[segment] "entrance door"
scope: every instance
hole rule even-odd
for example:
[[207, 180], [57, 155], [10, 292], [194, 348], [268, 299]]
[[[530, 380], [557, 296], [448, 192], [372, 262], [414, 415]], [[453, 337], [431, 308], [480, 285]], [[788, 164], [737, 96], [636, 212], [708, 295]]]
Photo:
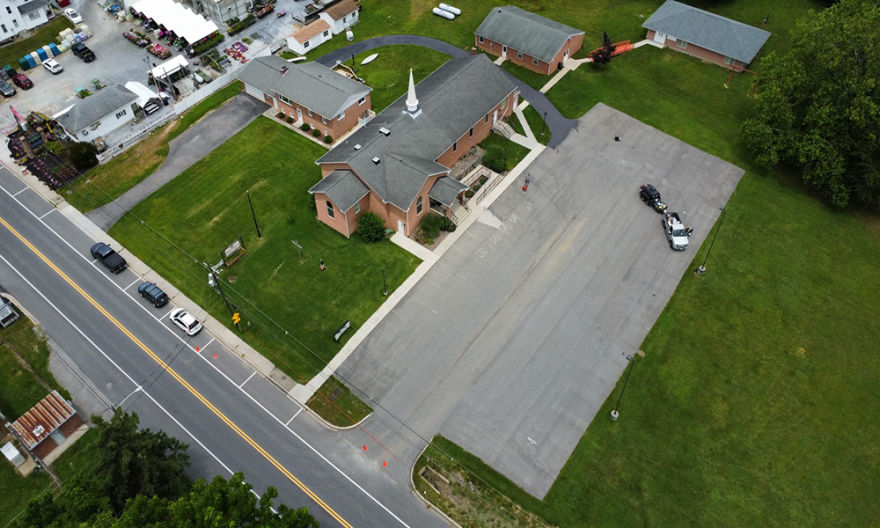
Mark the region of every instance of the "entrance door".
[[302, 113], [301, 108], [297, 107], [297, 119], [298, 121], [302, 121]]
[[655, 34], [653, 40], [658, 43], [663, 44], [665, 43], [666, 38], [667, 34], [662, 32], [655, 32]]
[[566, 49], [564, 54], [563, 61], [567, 60], [569, 56], [569, 51], [570, 50]]
[[501, 56], [504, 58], [506, 58], [507, 46], [505, 45], [502, 46], [502, 51]]
[[400, 234], [405, 236], [405, 225], [403, 221], [398, 219], [397, 223], [398, 225], [398, 231]]
[[498, 112], [496, 109], [493, 114], [493, 125], [496, 121], [497, 123], [497, 116]]

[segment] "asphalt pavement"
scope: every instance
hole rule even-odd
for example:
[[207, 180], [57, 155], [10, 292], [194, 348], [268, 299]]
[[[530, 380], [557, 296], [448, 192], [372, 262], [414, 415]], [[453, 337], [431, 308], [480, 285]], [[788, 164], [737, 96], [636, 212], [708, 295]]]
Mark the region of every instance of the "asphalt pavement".
[[[600, 103], [579, 120], [577, 128], [557, 149], [546, 149], [526, 171], [531, 180], [527, 192], [512, 184], [458, 240], [336, 371], [375, 407], [384, 433], [380, 440], [404, 459], [416, 457], [419, 441], [426, 442], [438, 432], [474, 454], [538, 498], [545, 495], [627, 364], [626, 355], [634, 354], [677, 287], [680, 277], [694, 267], [692, 260], [744, 171], [661, 132]], [[694, 229], [690, 249], [679, 253], [669, 249], [659, 215], [637, 198], [640, 184], [654, 183], [667, 201]]]
[[6, 169], [0, 169], [0, 283], [28, 310], [53, 342], [63, 347], [64, 361], [77, 365], [75, 376], [89, 379], [82, 389], [99, 410], [113, 405], [138, 412], [144, 426], [167, 431], [189, 444], [193, 464], [191, 476], [208, 478], [241, 470], [260, 494], [269, 484], [279, 489], [279, 500], [292, 507], [307, 506], [323, 526], [447, 526], [410, 493], [407, 481], [394, 480], [388, 468], [398, 464], [363, 431], [345, 436], [327, 432], [312, 416], [204, 331], [189, 338], [167, 321], [172, 305], [156, 310], [135, 292], [140, 280], [130, 269], [113, 276], [87, 253], [94, 241]]

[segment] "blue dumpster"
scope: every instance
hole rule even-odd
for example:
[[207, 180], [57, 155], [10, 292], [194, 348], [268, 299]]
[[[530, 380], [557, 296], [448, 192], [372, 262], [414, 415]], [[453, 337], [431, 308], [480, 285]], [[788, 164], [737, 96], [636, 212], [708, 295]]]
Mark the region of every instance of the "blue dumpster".
[[51, 42], [48, 46], [53, 56], [57, 56], [61, 53], [56, 44]]
[[29, 65], [30, 68], [36, 67], [37, 63], [37, 58], [36, 53], [32, 53], [24, 57], [27, 61]]
[[17, 60], [19, 67], [23, 70], [27, 70], [31, 67], [28, 62], [26, 57], [22, 57]]
[[41, 48], [39, 48], [34, 51], [36, 52], [40, 61], [44, 61], [48, 59], [49, 57], [45, 50]]

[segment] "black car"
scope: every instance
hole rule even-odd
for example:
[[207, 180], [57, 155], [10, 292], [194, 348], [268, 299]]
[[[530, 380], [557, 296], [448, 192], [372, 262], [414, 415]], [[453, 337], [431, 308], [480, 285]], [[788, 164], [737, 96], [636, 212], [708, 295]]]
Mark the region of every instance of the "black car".
[[125, 269], [127, 265], [127, 263], [124, 258], [117, 253], [105, 243], [100, 242], [95, 244], [90, 248], [90, 252], [93, 257], [98, 260], [113, 273], [119, 273]]
[[74, 55], [80, 58], [87, 63], [94, 61], [96, 57], [93, 51], [88, 48], [85, 44], [80, 43], [76, 43], [70, 48]]
[[0, 80], [0, 92], [3, 96], [8, 97], [12, 97], [17, 93], [14, 87], [10, 83], [5, 80]]
[[651, 184], [641, 185], [639, 195], [642, 201], [647, 205], [651, 206], [656, 212], [661, 213], [666, 210], [667, 206], [662, 201], [659, 191]]
[[153, 282], [145, 282], [138, 286], [138, 293], [154, 305], [154, 307], [158, 308], [166, 305], [169, 301], [167, 294], [163, 291]]

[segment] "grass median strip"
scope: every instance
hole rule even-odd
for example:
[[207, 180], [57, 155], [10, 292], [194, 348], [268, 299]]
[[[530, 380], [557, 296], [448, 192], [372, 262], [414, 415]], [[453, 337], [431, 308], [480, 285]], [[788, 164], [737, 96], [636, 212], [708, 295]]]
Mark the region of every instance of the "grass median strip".
[[310, 399], [307, 403], [309, 407], [330, 424], [340, 427], [348, 427], [358, 423], [372, 413], [372, 408], [355, 396], [347, 386], [335, 377], [330, 377]]

